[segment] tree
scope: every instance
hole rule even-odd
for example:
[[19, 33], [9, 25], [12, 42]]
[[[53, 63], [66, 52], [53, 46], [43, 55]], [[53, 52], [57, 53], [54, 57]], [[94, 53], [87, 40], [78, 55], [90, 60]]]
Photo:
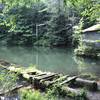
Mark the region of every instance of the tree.
[[83, 28], [89, 27], [90, 26], [94, 24], [95, 24], [97, 17], [98, 19], [100, 15], [99, 11], [100, 13], [100, 2], [97, 1], [99, 0], [64, 0], [65, 5], [68, 6], [68, 5], [72, 8], [74, 9], [72, 10], [75, 10], [78, 16], [76, 17], [79, 17], [80, 20], [83, 16], [84, 24]]
[[2, 24], [1, 22], [2, 29], [3, 28], [5, 29], [6, 26], [6, 36], [7, 40], [6, 38], [8, 44], [12, 44], [15, 45], [13, 44], [22, 45], [22, 44], [29, 45], [33, 45], [34, 43], [35, 41], [36, 43], [36, 24], [42, 23], [50, 18], [47, 16], [49, 15], [47, 11], [43, 11], [46, 7], [44, 3], [40, 2], [37, 2], [32, 4], [28, 7], [25, 5], [17, 6], [19, 5], [13, 6], [15, 7], [10, 7], [8, 11], [7, 9], [7, 11], [3, 13], [3, 19], [1, 19]]
[[65, 45], [69, 40], [69, 36], [71, 35], [68, 31], [68, 27], [70, 26], [66, 26], [69, 24], [67, 18], [66, 20], [66, 15], [65, 17], [64, 13], [55, 13], [57, 14], [53, 14], [50, 21], [48, 22], [47, 27], [47, 31], [45, 35], [44, 33], [44, 38], [46, 38], [48, 44], [51, 45], [57, 45], [55, 46], [60, 45]]

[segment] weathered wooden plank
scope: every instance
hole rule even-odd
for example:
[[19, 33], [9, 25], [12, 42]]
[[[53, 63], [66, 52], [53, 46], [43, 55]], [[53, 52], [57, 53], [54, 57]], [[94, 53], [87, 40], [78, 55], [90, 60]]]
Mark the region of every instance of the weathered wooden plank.
[[46, 75], [46, 73], [41, 73], [43, 74], [39, 73], [41, 74], [31, 75], [26, 73], [22, 73], [22, 77], [26, 79], [33, 79], [34, 81], [34, 78]]
[[48, 73], [41, 73], [39, 74], [33, 76], [36, 77], [47, 75], [46, 74]]
[[33, 79], [40, 80], [47, 79], [48, 78], [52, 78], [57, 75], [59, 74], [54, 73], [52, 74], [45, 75], [37, 77], [36, 77]]
[[0, 96], [3, 95], [7, 94], [8, 93], [12, 92], [21, 88], [25, 86], [23, 85], [19, 85], [17, 86], [16, 86], [10, 89], [3, 92], [0, 92]]
[[45, 90], [47, 87], [45, 83], [46, 82], [41, 82], [41, 81], [46, 80], [50, 79], [49, 80], [54, 78], [59, 74], [54, 73], [52, 74], [50, 74], [46, 75], [33, 78], [33, 82], [32, 82], [34, 86], [34, 87], [39, 89], [39, 88], [43, 90]]
[[62, 81], [68, 78], [69, 75], [64, 75], [66, 76], [63, 76], [55, 80], [47, 82], [48, 87], [49, 86], [61, 81]]
[[12, 64], [7, 61], [5, 61], [1, 59], [0, 60], [0, 64], [4, 66], [10, 66]]
[[78, 76], [74, 76], [72, 77], [68, 77], [67, 80], [66, 80], [59, 84], [62, 85], [63, 85], [67, 83], [75, 81], [75, 80], [77, 77]]

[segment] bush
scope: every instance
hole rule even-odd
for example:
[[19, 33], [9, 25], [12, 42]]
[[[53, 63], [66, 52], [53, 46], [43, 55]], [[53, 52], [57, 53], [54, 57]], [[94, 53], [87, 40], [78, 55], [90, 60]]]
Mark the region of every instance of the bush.
[[23, 88], [20, 92], [21, 96], [20, 94], [20, 100], [58, 100], [56, 99], [52, 96], [49, 96], [45, 94], [38, 92], [40, 91], [35, 91], [24, 89]]
[[5, 92], [5, 91], [9, 90], [15, 86], [16, 86], [16, 82], [18, 78], [17, 79], [17, 74], [15, 74], [9, 71], [3, 70], [0, 69], [0, 86], [1, 92]]

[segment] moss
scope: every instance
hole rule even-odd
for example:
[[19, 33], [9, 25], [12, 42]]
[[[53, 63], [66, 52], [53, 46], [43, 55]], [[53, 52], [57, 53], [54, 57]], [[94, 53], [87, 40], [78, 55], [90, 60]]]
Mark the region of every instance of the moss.
[[97, 43], [100, 43], [100, 40], [96, 40]]
[[91, 80], [97, 80], [98, 79], [97, 76], [91, 73], [83, 73], [79, 76], [82, 78], [88, 79]]
[[75, 55], [79, 56], [83, 56], [94, 57], [99, 57], [99, 55], [100, 49], [93, 48], [90, 46], [81, 46], [83, 45], [80, 46], [76, 49], [74, 50], [75, 54]]
[[[48, 92], [49, 95], [54, 95], [59, 97], [60, 96], [65, 98], [68, 97], [73, 98], [77, 98], [75, 100], [86, 100], [86, 92], [82, 89], [80, 90], [80, 94], [77, 94], [73, 92], [73, 93], [70, 91], [66, 89], [68, 88], [65, 88], [65, 86], [61, 86], [57, 84], [52, 87], [53, 88], [51, 91], [51, 88]], [[66, 87], [67, 87], [68, 86], [66, 86]], [[80, 99], [80, 98], [81, 98], [82, 99]]]
[[[0, 90], [1, 88], [0, 92], [4, 92], [11, 89], [15, 86], [16, 86], [16, 83], [19, 78], [18, 79], [18, 74], [16, 74], [6, 70], [0, 70]], [[10, 93], [6, 94], [9, 95], [9, 94]]]
[[20, 96], [20, 100], [58, 100], [52, 95], [50, 95], [39, 92], [41, 91], [36, 91], [35, 89], [35, 91], [28, 89], [21, 89], [19, 92]]

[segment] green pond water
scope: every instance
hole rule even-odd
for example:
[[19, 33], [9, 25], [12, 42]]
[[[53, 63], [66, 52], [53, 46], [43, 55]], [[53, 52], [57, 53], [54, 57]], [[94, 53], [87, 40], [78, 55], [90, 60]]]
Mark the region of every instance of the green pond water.
[[82, 74], [89, 73], [97, 76], [100, 77], [100, 60], [95, 59], [83, 58], [75, 57], [74, 53], [74, 49], [66, 48], [55, 48], [39, 47], [17, 47], [19, 46], [9, 47], [1, 46], [0, 49], [0, 59], [3, 59], [13, 63], [21, 65], [27, 67], [32, 65], [36, 65], [38, 69], [45, 71], [48, 71], [61, 73], [73, 75], [77, 75], [81, 73]]

